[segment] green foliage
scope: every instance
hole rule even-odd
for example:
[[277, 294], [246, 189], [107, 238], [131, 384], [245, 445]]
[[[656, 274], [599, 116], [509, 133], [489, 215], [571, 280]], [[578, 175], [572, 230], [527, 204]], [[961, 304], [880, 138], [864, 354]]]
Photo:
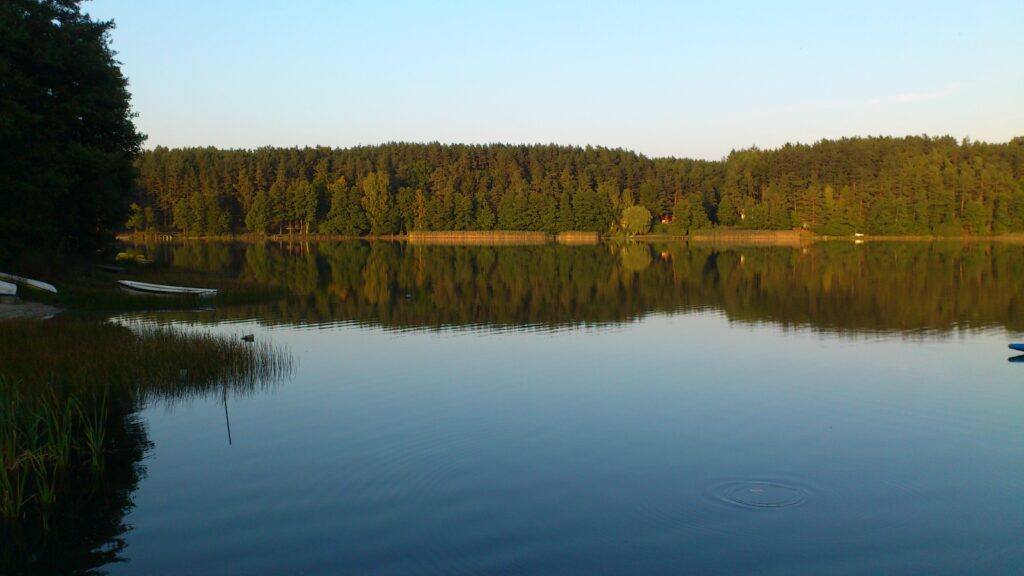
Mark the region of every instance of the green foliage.
[[626, 208], [622, 211], [621, 222], [622, 229], [629, 235], [644, 234], [650, 230], [652, 216], [649, 210], [642, 205], [634, 205]]
[[372, 172], [362, 179], [360, 185], [363, 195], [361, 202], [370, 226], [370, 233], [377, 235], [389, 234], [394, 232], [394, 216], [392, 212], [392, 196], [390, 186], [390, 178], [386, 173]]
[[96, 22], [80, 10], [79, 1], [7, 0], [0, 2], [0, 186], [0, 261], [15, 256], [25, 247], [87, 251], [103, 243], [109, 231], [125, 223], [133, 184], [132, 161], [143, 139], [133, 124], [127, 83], [108, 44], [112, 22]]
[[717, 206], [716, 214], [717, 222], [724, 226], [731, 226], [736, 224], [739, 220], [739, 216], [728, 195], [723, 195]]
[[348, 187], [343, 177], [326, 187], [331, 196], [330, 207], [325, 220], [320, 226], [321, 230], [328, 233], [352, 236], [358, 236], [366, 233], [369, 229], [369, 223], [360, 200], [359, 190]]
[[660, 215], [663, 210], [662, 195], [656, 183], [650, 180], [646, 180], [640, 186], [638, 192], [639, 199], [639, 204], [644, 207], [652, 214]]
[[[547, 146], [399, 144], [343, 149], [328, 148], [233, 150], [155, 148], [138, 159], [138, 205], [151, 213], [146, 227], [169, 229], [173, 226], [198, 233], [225, 228], [220, 218], [210, 222], [210, 213], [224, 215], [230, 228], [242, 228], [262, 191], [268, 195], [265, 230], [286, 231], [360, 229], [365, 233], [480, 229], [618, 232], [622, 210], [637, 203], [657, 217], [670, 216], [672, 233], [718, 225], [760, 229], [807, 229], [821, 233], [932, 234], [1024, 232], [1024, 146], [958, 142], [950, 138], [909, 137], [824, 140], [812, 145], [788, 145], [775, 150], [741, 150], [718, 162], [666, 158], [654, 160], [620, 150]], [[355, 183], [367, 225], [344, 226], [337, 210], [332, 224], [325, 225], [334, 196], [326, 184], [339, 178]], [[208, 199], [215, 198], [220, 213], [213, 213]]]
[[136, 203], [132, 203], [129, 207], [129, 216], [125, 226], [130, 230], [137, 231], [146, 231], [146, 220], [144, 210]]
[[245, 225], [248, 230], [255, 233], [263, 234], [268, 231], [271, 224], [271, 205], [269, 195], [266, 191], [262, 190], [257, 193], [245, 218]]

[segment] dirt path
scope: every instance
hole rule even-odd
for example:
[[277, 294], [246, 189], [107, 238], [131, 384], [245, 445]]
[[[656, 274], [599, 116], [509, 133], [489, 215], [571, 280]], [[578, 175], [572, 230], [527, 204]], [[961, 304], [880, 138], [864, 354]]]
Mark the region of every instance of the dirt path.
[[46, 319], [61, 311], [61, 309], [45, 304], [22, 300], [16, 297], [2, 297], [0, 300], [0, 321], [27, 319]]

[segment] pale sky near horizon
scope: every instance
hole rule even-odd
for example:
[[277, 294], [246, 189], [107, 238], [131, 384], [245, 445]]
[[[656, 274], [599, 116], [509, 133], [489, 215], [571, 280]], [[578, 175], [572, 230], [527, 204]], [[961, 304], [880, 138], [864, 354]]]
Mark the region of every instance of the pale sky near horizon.
[[128, 77], [139, 128], [150, 137], [145, 146], [348, 146], [396, 141], [462, 143], [553, 143], [630, 149], [647, 155], [719, 159], [733, 149], [852, 136], [926, 134], [999, 142], [1024, 134], [1024, 7], [1023, 1], [933, 2], [661, 2], [529, 1], [395, 2], [180, 0], [94, 0], [83, 7], [94, 18], [116, 21], [111, 43]]

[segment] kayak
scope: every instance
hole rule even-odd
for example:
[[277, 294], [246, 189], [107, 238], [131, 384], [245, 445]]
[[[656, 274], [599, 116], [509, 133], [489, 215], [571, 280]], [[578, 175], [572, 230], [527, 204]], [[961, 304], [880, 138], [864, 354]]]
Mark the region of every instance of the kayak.
[[129, 289], [141, 292], [170, 295], [196, 295], [202, 297], [211, 297], [217, 294], [217, 289], [203, 288], [185, 287], [147, 283], [127, 280], [118, 280], [119, 284]]
[[42, 290], [54, 293], [57, 293], [57, 289], [52, 285], [48, 283], [36, 280], [34, 280], [11, 274], [4, 273], [0, 273], [0, 279]]
[[1010, 345], [1009, 343], [1009, 348], [1016, 351], [1024, 352], [1024, 343], [1011, 343]]

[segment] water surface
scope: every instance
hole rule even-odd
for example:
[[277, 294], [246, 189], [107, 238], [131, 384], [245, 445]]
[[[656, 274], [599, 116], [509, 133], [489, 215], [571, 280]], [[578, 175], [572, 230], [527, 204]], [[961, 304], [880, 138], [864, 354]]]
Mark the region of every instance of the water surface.
[[253, 336], [287, 346], [297, 361], [292, 380], [262, 389], [152, 400], [140, 414], [149, 446], [130, 507], [109, 511], [124, 523], [122, 561], [102, 567], [111, 574], [680, 574], [921, 574], [1020, 573], [1024, 568], [1024, 366], [1008, 362], [1006, 345], [1024, 332], [1024, 247], [998, 244], [820, 244], [802, 248], [733, 248], [643, 244], [583, 246], [477, 247], [355, 243], [259, 245], [194, 244], [151, 247], [151, 253], [178, 267], [285, 285], [293, 295], [279, 302], [241, 308], [131, 315], [118, 321], [171, 323], [189, 329]]

